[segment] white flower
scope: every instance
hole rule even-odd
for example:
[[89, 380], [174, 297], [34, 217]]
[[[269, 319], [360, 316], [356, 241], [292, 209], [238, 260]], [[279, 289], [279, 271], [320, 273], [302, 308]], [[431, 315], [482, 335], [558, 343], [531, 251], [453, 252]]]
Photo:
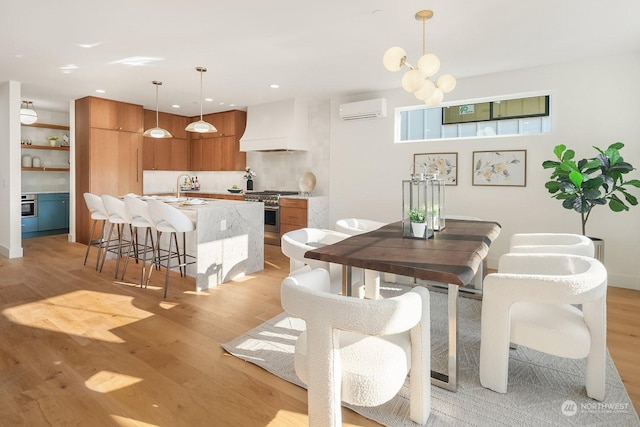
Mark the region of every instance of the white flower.
[[256, 176], [255, 172], [252, 171], [250, 167], [246, 167], [245, 170], [244, 179], [249, 180], [254, 179], [252, 178]]

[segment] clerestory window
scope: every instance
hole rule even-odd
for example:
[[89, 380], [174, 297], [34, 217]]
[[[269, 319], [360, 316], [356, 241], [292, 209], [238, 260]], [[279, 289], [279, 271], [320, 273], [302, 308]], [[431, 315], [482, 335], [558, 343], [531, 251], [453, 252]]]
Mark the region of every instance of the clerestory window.
[[514, 135], [544, 133], [551, 132], [550, 95], [542, 95], [510, 99], [506, 98], [480, 102], [469, 102], [439, 107], [429, 107], [425, 105], [397, 108], [395, 117], [396, 127], [395, 142], [399, 143], [438, 139], [457, 138], [468, 138], [489, 137], [499, 135]]

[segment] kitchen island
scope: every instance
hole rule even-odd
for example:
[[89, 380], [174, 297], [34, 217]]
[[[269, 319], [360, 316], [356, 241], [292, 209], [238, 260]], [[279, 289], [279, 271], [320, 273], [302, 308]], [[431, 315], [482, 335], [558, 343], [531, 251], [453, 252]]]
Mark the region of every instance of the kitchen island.
[[[243, 201], [207, 199], [203, 204], [195, 205], [184, 203], [173, 204], [195, 221], [196, 231], [187, 233], [186, 238], [187, 253], [196, 256], [196, 263], [188, 266], [187, 274], [196, 278], [196, 291], [201, 291], [228, 281], [240, 276], [256, 272], [264, 269], [264, 249], [263, 204]], [[166, 249], [168, 245], [168, 234], [162, 236], [161, 247]], [[179, 240], [181, 246], [183, 241]]]

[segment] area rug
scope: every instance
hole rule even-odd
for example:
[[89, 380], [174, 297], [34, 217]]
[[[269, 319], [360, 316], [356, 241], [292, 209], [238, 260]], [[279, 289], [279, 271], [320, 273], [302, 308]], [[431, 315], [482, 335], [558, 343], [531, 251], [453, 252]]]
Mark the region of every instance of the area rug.
[[[459, 298], [459, 377], [458, 390], [454, 393], [432, 385], [432, 410], [426, 426], [540, 426], [547, 425], [570, 426], [640, 426], [639, 419], [610, 356], [608, 354], [606, 397], [602, 403], [587, 397], [584, 385], [585, 362], [551, 356], [520, 346], [510, 352], [508, 394], [499, 394], [480, 386], [478, 374], [480, 335], [480, 301], [467, 298]], [[282, 313], [241, 336], [221, 346], [230, 354], [252, 363], [292, 383], [305, 387], [295, 374], [293, 356], [295, 341], [305, 326], [304, 321]], [[399, 394], [392, 400], [378, 407], [363, 407], [343, 404], [365, 417], [387, 426], [417, 426], [409, 419], [408, 380]], [[444, 372], [447, 352], [446, 295], [431, 291], [432, 329], [432, 368]]]

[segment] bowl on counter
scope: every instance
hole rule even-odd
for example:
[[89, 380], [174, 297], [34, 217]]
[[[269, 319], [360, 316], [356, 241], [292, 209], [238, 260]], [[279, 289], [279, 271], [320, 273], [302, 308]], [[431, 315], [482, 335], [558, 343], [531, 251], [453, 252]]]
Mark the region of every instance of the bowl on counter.
[[236, 188], [238, 189], [229, 189], [227, 190], [231, 193], [237, 194], [241, 192], [243, 190], [240, 188]]

